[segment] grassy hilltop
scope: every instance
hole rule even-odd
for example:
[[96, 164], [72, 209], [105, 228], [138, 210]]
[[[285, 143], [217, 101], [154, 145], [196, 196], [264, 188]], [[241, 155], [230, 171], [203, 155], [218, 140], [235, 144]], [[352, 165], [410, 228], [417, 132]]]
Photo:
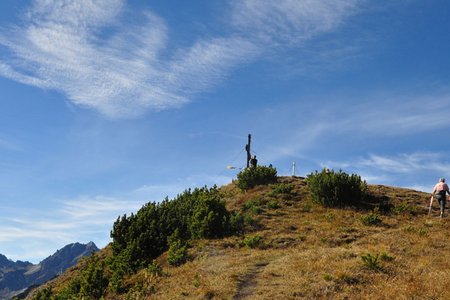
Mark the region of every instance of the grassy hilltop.
[[[367, 197], [356, 205], [341, 207], [327, 207], [313, 201], [305, 178], [278, 177], [275, 183], [259, 185], [242, 192], [235, 182], [219, 188], [218, 192], [226, 207], [232, 214], [241, 216], [243, 223], [240, 229], [220, 238], [191, 238], [186, 241], [185, 259], [174, 265], [168, 264], [168, 259], [174, 256], [173, 249], [165, 251], [146, 267], [124, 274], [121, 288], [114, 291], [104, 282], [105, 288], [100, 292], [105, 299], [293, 299], [298, 298], [315, 299], [319, 298], [334, 299], [450, 299], [448, 281], [450, 277], [449, 216], [440, 220], [436, 202], [432, 216], [428, 216], [429, 194], [406, 189], [377, 185], [368, 185]], [[74, 278], [84, 275], [101, 273], [111, 279], [111, 273], [105, 263], [115, 255], [111, 245], [100, 251], [95, 259], [86, 260], [30, 295], [30, 299], [64, 299], [54, 296], [67, 290]], [[85, 270], [94, 266], [98, 270], [90, 273]]]

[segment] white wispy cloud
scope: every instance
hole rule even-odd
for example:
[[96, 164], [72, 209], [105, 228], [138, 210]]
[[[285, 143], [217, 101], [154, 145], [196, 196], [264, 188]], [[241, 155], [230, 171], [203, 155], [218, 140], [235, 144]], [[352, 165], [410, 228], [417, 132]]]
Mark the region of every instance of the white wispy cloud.
[[[175, 49], [168, 49], [169, 36], [166, 22], [150, 11], [134, 13], [132, 24], [122, 22], [126, 16], [126, 0], [97, 1], [85, 0], [35, 0], [24, 17], [22, 24], [0, 30], [0, 49], [4, 51], [0, 58], [0, 75], [28, 85], [60, 91], [75, 104], [97, 110], [110, 117], [127, 117], [139, 115], [148, 110], [159, 110], [181, 106], [191, 100], [193, 96], [222, 82], [233, 69], [252, 61], [277, 43], [297, 45], [301, 41], [324, 32], [333, 30], [353, 11], [357, 1], [346, 0], [317, 2], [309, 0], [298, 1], [284, 0], [276, 3], [269, 1], [236, 1], [231, 4], [231, 27], [228, 36], [198, 37], [191, 45]], [[270, 41], [272, 46], [261, 45]]]
[[[24, 27], [17, 27], [1, 34], [0, 43], [9, 50], [8, 66], [5, 59], [0, 70], [3, 75], [24, 83], [58, 90], [66, 94], [68, 98], [78, 105], [94, 108], [111, 117], [140, 114], [140, 110], [150, 107], [157, 109], [179, 105], [185, 101], [181, 96], [168, 92], [169, 88], [159, 81], [162, 73], [160, 66], [156, 63], [154, 58], [165, 45], [166, 37], [166, 28], [163, 21], [150, 13], [146, 13], [141, 24], [134, 29], [132, 25], [128, 30], [116, 20], [122, 5], [122, 1], [79, 1], [57, 1], [36, 1], [29, 13]], [[101, 37], [105, 25], [114, 25], [112, 37], [107, 38]]]
[[112, 198], [114, 197], [97, 196], [93, 198], [89, 197], [83, 197], [73, 200], [64, 201], [61, 211], [64, 214], [75, 220], [88, 220], [89, 223], [95, 223], [100, 222], [101, 224], [104, 220], [109, 218], [111, 214], [117, 214], [118, 212], [129, 213], [137, 210], [142, 206], [142, 202], [133, 202]]
[[433, 182], [446, 175], [450, 169], [450, 160], [447, 159], [448, 155], [446, 153], [426, 152], [413, 152], [411, 153], [402, 153], [390, 155], [370, 154], [364, 157], [355, 158], [347, 161], [326, 161], [322, 165], [335, 169], [341, 169], [347, 172], [354, 172], [361, 175], [361, 177], [370, 183], [377, 183], [402, 186], [411, 188], [416, 190], [427, 191], [431, 190], [433, 186]]
[[[3, 229], [0, 233], [0, 244], [3, 254], [12, 259], [29, 260], [37, 262], [69, 243], [95, 241], [101, 248], [109, 242], [109, 233], [116, 218], [120, 215], [137, 211], [145, 202], [137, 200], [126, 201], [112, 197], [97, 196], [89, 197], [84, 196], [76, 199], [60, 201], [56, 203], [50, 212], [44, 209], [40, 210], [35, 209], [31, 210], [23, 209], [9, 212], [10, 217], [0, 217], [0, 225]], [[34, 247], [35, 252], [30, 252], [30, 247]]]
[[232, 23], [244, 35], [250, 36], [259, 43], [274, 43], [297, 45], [312, 37], [321, 33], [333, 30], [341, 24], [348, 16], [353, 14], [357, 9], [357, 4], [362, 1], [352, 0], [327, 0], [323, 1], [305, 0], [300, 1], [296, 0], [271, 1], [269, 0], [244, 0], [234, 2], [233, 6]]
[[[125, 26], [118, 21], [123, 1], [99, 1], [94, 3], [90, 1], [64, 1], [64, 6], [58, 1], [36, 1], [29, 12], [25, 27], [16, 27], [0, 34], [0, 44], [9, 51], [9, 56], [0, 63], [0, 74], [26, 84], [34, 85], [41, 88], [55, 89], [64, 93], [75, 104], [96, 109], [111, 117], [133, 116], [141, 114], [147, 109], [159, 110], [179, 106], [187, 102], [193, 93], [206, 89], [221, 81], [225, 72], [253, 50], [250, 43], [234, 38], [201, 40], [188, 49], [179, 49], [172, 59], [165, 60], [161, 58], [167, 45], [167, 29], [164, 21], [150, 12], [143, 13], [143, 21], [138, 24]], [[104, 38], [101, 31], [107, 24], [114, 34]]]
[[416, 153], [404, 154], [399, 154], [395, 156], [384, 156], [372, 154], [367, 158], [362, 159], [357, 162], [356, 165], [367, 167], [394, 173], [415, 173], [418, 171], [433, 171], [438, 173], [447, 172], [450, 168], [450, 163], [442, 153], [434, 153], [414, 152]]
[[370, 154], [365, 157], [356, 158], [350, 161], [326, 161], [321, 165], [337, 169], [353, 169], [366, 170], [380, 174], [384, 173], [389, 174], [415, 174], [429, 171], [439, 173], [444, 173], [450, 170], [450, 161], [446, 159], [446, 155], [443, 153], [427, 152], [415, 152], [411, 153], [403, 153], [386, 156], [387, 155]]
[[[450, 120], [447, 116], [447, 112], [450, 108], [450, 96], [446, 94], [438, 95], [407, 97], [393, 94], [381, 96], [377, 94], [366, 96], [366, 100], [358, 101], [354, 99], [337, 99], [332, 103], [324, 104], [319, 98], [314, 105], [309, 105], [311, 98], [306, 101], [300, 99], [294, 103], [275, 107], [269, 111], [258, 111], [254, 118], [258, 125], [258, 130], [270, 135], [273, 142], [263, 152], [265, 158], [273, 162], [288, 157], [304, 157], [312, 149], [319, 149], [325, 145], [346, 148], [345, 143], [364, 142], [376, 138], [381, 140], [398, 136], [411, 136], [421, 133], [450, 128]], [[372, 157], [373, 162], [395, 165], [395, 161], [384, 161], [380, 158]], [[410, 168], [412, 166], [403, 164], [398, 169]], [[266, 121], [269, 117], [271, 120], [269, 129]], [[413, 155], [409, 163], [413, 163]]]
[[373, 99], [368, 103], [355, 106], [352, 116], [347, 122], [348, 126], [359, 121], [360, 129], [375, 133], [381, 133], [387, 135], [410, 134], [445, 128], [450, 126], [450, 119], [446, 116], [446, 112], [450, 107], [450, 95], [446, 94], [440, 95], [418, 96], [384, 96], [376, 95], [371, 97], [379, 97], [379, 100]]

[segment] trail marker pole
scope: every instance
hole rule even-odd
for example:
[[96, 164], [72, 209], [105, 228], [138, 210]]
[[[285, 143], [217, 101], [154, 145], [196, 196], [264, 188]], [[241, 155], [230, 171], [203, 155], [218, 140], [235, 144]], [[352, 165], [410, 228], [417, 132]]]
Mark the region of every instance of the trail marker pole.
[[250, 167], [251, 153], [251, 134], [248, 134], [248, 143], [245, 147], [245, 149], [247, 153], [247, 160], [246, 167], [248, 168]]

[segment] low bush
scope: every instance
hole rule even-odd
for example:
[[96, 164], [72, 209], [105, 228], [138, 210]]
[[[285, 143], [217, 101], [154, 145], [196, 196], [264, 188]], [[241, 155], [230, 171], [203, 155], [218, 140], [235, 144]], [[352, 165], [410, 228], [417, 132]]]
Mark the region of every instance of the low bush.
[[270, 193], [270, 196], [276, 196], [281, 194], [285, 194], [288, 195], [292, 194], [294, 187], [292, 184], [278, 183], [280, 184], [275, 184], [271, 186], [272, 190]]
[[374, 211], [361, 217], [361, 221], [364, 225], [369, 226], [375, 226], [381, 224], [382, 222], [381, 218], [380, 218], [378, 209], [375, 209]]
[[193, 212], [189, 226], [191, 236], [195, 238], [216, 238], [224, 236], [225, 234], [229, 232], [230, 213], [226, 210], [225, 203], [216, 194], [212, 197], [205, 198], [203, 201], [199, 201]]
[[256, 167], [246, 168], [237, 175], [237, 185], [242, 191], [246, 191], [258, 185], [264, 185], [277, 182], [277, 170], [269, 165], [269, 167], [265, 166], [258, 166]]
[[237, 234], [239, 234], [243, 232], [244, 231], [245, 223], [245, 216], [239, 211], [232, 214], [231, 213], [230, 222], [230, 227], [231, 231]]
[[326, 206], [334, 206], [357, 205], [364, 199], [367, 193], [367, 185], [365, 181], [362, 181], [360, 176], [355, 174], [350, 175], [342, 171], [337, 172], [324, 169], [320, 172], [311, 173], [307, 178], [307, 182], [313, 201]]
[[362, 255], [361, 257], [363, 264], [363, 266], [370, 270], [378, 270], [376, 271], [382, 270], [381, 262], [380, 260], [380, 256], [378, 253], [373, 255], [369, 253], [365, 254], [367, 255]]
[[373, 271], [384, 271], [383, 261], [385, 263], [393, 262], [395, 259], [395, 257], [388, 254], [388, 253], [384, 252], [382, 253], [374, 253], [376, 254], [367, 253], [366, 255], [362, 255], [361, 257], [363, 265], [366, 268]]
[[52, 293], [52, 288], [51, 286], [47, 286], [46, 288], [39, 290], [34, 294], [32, 300], [46, 300], [51, 299]]
[[148, 265], [147, 270], [150, 275], [157, 277], [159, 277], [163, 275], [163, 271], [161, 266], [158, 264], [156, 260], [152, 260], [154, 261]]
[[259, 215], [262, 211], [262, 207], [261, 209], [260, 202], [257, 200], [252, 200], [245, 202], [243, 206], [243, 210], [247, 212], [250, 212], [257, 215], [258, 213]]
[[395, 205], [394, 206], [391, 210], [392, 213], [397, 214], [402, 214], [417, 215], [418, 211], [418, 207], [405, 201]]
[[257, 248], [261, 246], [262, 240], [263, 239], [261, 236], [257, 235], [253, 236], [249, 236], [245, 237], [244, 242], [243, 240], [244, 245], [248, 247], [254, 249], [252, 248]]
[[280, 206], [276, 200], [272, 200], [267, 203], [267, 207], [271, 209], [276, 209], [280, 208]]
[[111, 233], [113, 254], [115, 258], [119, 257], [132, 272], [146, 267], [158, 256], [169, 248], [168, 237], [177, 229], [180, 240], [186, 241], [193, 238], [214, 238], [223, 236], [230, 233], [230, 214], [227, 210], [218, 190], [217, 187], [209, 188], [205, 187], [200, 189], [187, 190], [172, 200], [166, 199], [159, 203], [147, 203], [135, 214], [120, 216], [114, 224]]
[[41, 298], [33, 298], [33, 300], [48, 300], [52, 299], [59, 300], [84, 299], [88, 300], [95, 299], [101, 299], [103, 296], [110, 282], [106, 273], [106, 266], [105, 261], [100, 258], [97, 254], [92, 254], [90, 257], [81, 259], [82, 270], [81, 268], [81, 273], [75, 276], [70, 280], [65, 289], [62, 290], [55, 294], [48, 295], [49, 291], [48, 289], [44, 290], [45, 296], [49, 298], [42, 298], [43, 296], [42, 292], [38, 292]]
[[169, 246], [169, 248], [167, 256], [167, 260], [170, 265], [175, 266], [179, 266], [186, 262], [187, 258], [187, 246], [185, 242], [184, 242], [180, 239], [178, 229], [168, 238]]

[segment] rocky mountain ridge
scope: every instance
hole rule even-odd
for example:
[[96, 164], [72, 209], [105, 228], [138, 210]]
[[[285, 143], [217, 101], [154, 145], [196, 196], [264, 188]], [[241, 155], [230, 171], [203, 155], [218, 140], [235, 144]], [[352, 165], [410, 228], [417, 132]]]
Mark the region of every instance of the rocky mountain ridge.
[[60, 274], [70, 267], [76, 264], [80, 258], [88, 255], [99, 250], [93, 242], [86, 243], [88, 244], [74, 243], [67, 245], [42, 261], [38, 264], [33, 264], [29, 262], [17, 261], [15, 262], [10, 260], [5, 256], [0, 253], [0, 299], [10, 299], [14, 296], [20, 293], [32, 285], [39, 285], [44, 283]]

